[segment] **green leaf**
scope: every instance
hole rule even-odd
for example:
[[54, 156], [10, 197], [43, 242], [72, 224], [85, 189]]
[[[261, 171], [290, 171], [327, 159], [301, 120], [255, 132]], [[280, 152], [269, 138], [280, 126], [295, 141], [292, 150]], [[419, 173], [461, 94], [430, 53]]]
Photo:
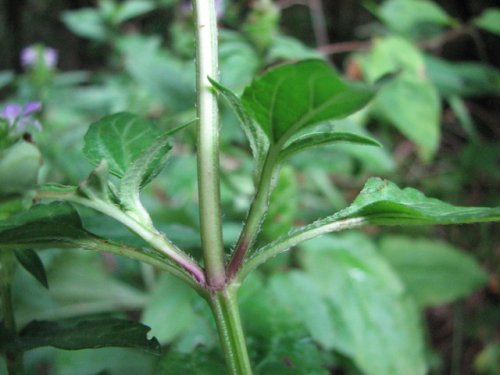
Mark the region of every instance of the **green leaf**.
[[42, 164], [42, 160], [40, 152], [37, 147], [30, 143], [22, 141], [17, 143], [10, 147], [0, 154], [0, 195], [21, 194], [30, 189], [34, 188], [37, 182], [39, 170]]
[[80, 239], [87, 239], [92, 237], [84, 230], [79, 216], [75, 209], [70, 205], [66, 203], [52, 203], [50, 204], [42, 204], [33, 206], [30, 210], [11, 216], [6, 220], [0, 222], [0, 248], [4, 247], [7, 248], [20, 242], [27, 243], [31, 243], [33, 248], [38, 243], [50, 242], [59, 243], [72, 243]]
[[392, 30], [406, 35], [415, 36], [419, 36], [422, 27], [432, 25], [447, 26], [456, 23], [444, 10], [432, 1], [422, 0], [389, 0], [384, 2], [378, 12], [379, 16], [386, 25]]
[[124, 347], [137, 348], [156, 353], [162, 351], [156, 338], [148, 339], [147, 334], [150, 328], [136, 322], [113, 318], [76, 318], [57, 321], [34, 321], [30, 323], [20, 331], [18, 336], [13, 340], [4, 340], [0, 337], [0, 349], [7, 350], [24, 351], [45, 346], [50, 346], [62, 349], [72, 350], [90, 348], [115, 347]]
[[379, 142], [371, 138], [350, 133], [345, 133], [332, 131], [330, 132], [321, 132], [309, 133], [294, 140], [280, 152], [280, 158], [283, 160], [297, 153], [313, 147], [324, 146], [340, 142], [346, 142], [356, 144], [373, 146], [382, 147]]
[[407, 295], [401, 282], [382, 257], [378, 255], [370, 241], [358, 233], [347, 233], [336, 237], [322, 237], [306, 243], [302, 246], [303, 250], [300, 254], [300, 259], [306, 273], [303, 277], [309, 277], [328, 309], [331, 324], [330, 333], [335, 336], [328, 337], [332, 346], [345, 355], [349, 356], [366, 375], [422, 375], [426, 373], [426, 366], [423, 349], [424, 345], [420, 324], [419, 312], [411, 298]]
[[388, 119], [393, 125], [418, 146], [419, 153], [424, 161], [429, 161], [436, 152], [438, 148], [440, 139], [440, 118], [441, 108], [439, 95], [433, 85], [429, 82], [423, 79], [413, 76], [406, 75], [399, 78], [386, 85], [380, 91], [375, 101], [375, 108], [383, 117]]
[[297, 39], [283, 35], [275, 36], [267, 54], [268, 62], [301, 60], [308, 59], [323, 59], [324, 57], [320, 52], [307, 46]]
[[35, 251], [31, 249], [27, 249], [25, 250], [15, 251], [16, 258], [23, 267], [37, 280], [46, 288], [48, 288], [48, 282], [44, 266], [41, 260]]
[[255, 174], [259, 175], [261, 171], [267, 151], [269, 147], [269, 142], [264, 132], [246, 110], [238, 97], [230, 90], [219, 83], [209, 78], [210, 82], [219, 93], [223, 95], [230, 105], [239, 119], [242, 127], [251, 147], [252, 153], [256, 161]]
[[373, 98], [373, 92], [366, 88], [346, 83], [339, 76], [328, 64], [320, 60], [306, 60], [298, 63], [282, 65], [270, 70], [262, 76], [254, 80], [250, 86], [246, 88], [242, 98], [242, 102], [247, 111], [253, 115], [272, 143], [278, 143], [283, 142], [297, 132], [309, 126], [326, 121], [345, 117], [363, 108]]
[[116, 13], [113, 18], [114, 22], [117, 24], [142, 15], [148, 13], [153, 10], [156, 6], [153, 2], [146, 0], [129, 0], [119, 5]]
[[106, 27], [99, 11], [93, 8], [82, 8], [72, 11], [65, 11], [62, 15], [62, 20], [66, 27], [78, 36], [89, 39], [99, 41], [103, 41], [106, 39], [107, 33]]
[[224, 364], [224, 360], [220, 355], [218, 351], [208, 351], [202, 348], [199, 348], [191, 353], [183, 353], [174, 351], [170, 351], [159, 363], [157, 368], [154, 374], [181, 374], [212, 375], [226, 375], [227, 371]]
[[107, 161], [110, 173], [120, 178], [124, 176], [130, 167], [141, 155], [146, 150], [155, 142], [156, 138], [160, 135], [160, 131], [150, 122], [130, 113], [124, 112], [106, 116], [97, 122], [92, 124], [84, 137], [85, 143], [83, 151], [87, 159], [94, 165], [98, 165], [103, 159]]
[[196, 318], [191, 302], [195, 293], [184, 283], [165, 273], [156, 283], [148, 301], [145, 306], [142, 315], [141, 322], [152, 328], [152, 332], [162, 345], [170, 343], [182, 333], [187, 330]]
[[332, 216], [336, 220], [348, 218], [361, 218], [370, 224], [383, 225], [428, 225], [451, 224], [462, 224], [479, 222], [500, 221], [500, 208], [470, 207], [454, 206], [436, 199], [427, 197], [422, 193], [412, 188], [401, 189], [392, 182], [376, 178], [370, 178], [359, 195], [349, 207]]
[[484, 10], [479, 17], [474, 20], [474, 24], [482, 28], [487, 31], [500, 35], [500, 8], [489, 8]]
[[383, 238], [380, 244], [380, 252], [384, 256], [401, 278], [420, 306], [426, 307], [450, 302], [468, 295], [485, 284], [488, 278], [473, 257], [444, 242], [434, 240], [413, 238], [398, 236], [389, 236]]
[[257, 375], [267, 375], [271, 374], [276, 375], [327, 375], [330, 373], [326, 368], [325, 359], [320, 351], [311, 340], [305, 337], [298, 337], [282, 335], [273, 339], [269, 348], [267, 349], [263, 358], [259, 356], [259, 360], [254, 368]]

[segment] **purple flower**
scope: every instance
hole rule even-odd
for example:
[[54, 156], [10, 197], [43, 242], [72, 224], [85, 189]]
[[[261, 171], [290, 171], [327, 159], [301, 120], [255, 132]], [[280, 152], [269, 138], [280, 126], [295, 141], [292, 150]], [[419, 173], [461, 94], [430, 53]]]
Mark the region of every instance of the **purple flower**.
[[58, 51], [53, 48], [33, 45], [22, 49], [20, 59], [21, 57], [21, 63], [25, 68], [33, 66], [37, 64], [39, 57], [43, 58], [43, 61], [48, 69], [53, 69], [57, 65], [58, 59]]
[[14, 103], [10, 103], [6, 105], [0, 115], [2, 117], [6, 120], [10, 128], [14, 129], [16, 133], [21, 134], [27, 131], [28, 128], [33, 127], [38, 130], [41, 130], [41, 125], [39, 121], [35, 119], [32, 115], [42, 110], [42, 104], [39, 102], [29, 102], [22, 106]]

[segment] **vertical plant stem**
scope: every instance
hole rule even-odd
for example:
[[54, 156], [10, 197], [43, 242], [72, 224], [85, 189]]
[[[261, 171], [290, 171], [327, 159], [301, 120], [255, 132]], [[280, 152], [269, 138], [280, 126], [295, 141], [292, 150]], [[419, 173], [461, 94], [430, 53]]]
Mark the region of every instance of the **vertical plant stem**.
[[221, 289], [225, 284], [225, 275], [221, 220], [219, 154], [219, 118], [216, 97], [208, 78], [218, 79], [218, 59], [217, 24], [214, 0], [193, 0], [196, 20], [196, 43], [197, 81], [197, 111], [199, 120], [198, 135], [198, 181], [200, 213], [201, 237], [208, 284], [212, 289]]
[[252, 371], [246, 346], [244, 333], [242, 328], [236, 296], [237, 288], [233, 285], [215, 293], [211, 297], [210, 303], [214, 316], [222, 347], [226, 360], [226, 364], [230, 375], [251, 375]]

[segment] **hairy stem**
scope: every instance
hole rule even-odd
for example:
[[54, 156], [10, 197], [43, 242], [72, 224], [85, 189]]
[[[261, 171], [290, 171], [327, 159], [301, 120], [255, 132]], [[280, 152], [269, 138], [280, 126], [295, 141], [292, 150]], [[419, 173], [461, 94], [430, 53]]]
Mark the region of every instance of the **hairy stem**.
[[197, 112], [199, 120], [198, 135], [198, 181], [200, 212], [201, 236], [208, 285], [214, 289], [220, 289], [225, 285], [224, 252], [222, 234], [220, 194], [219, 145], [219, 117], [216, 96], [211, 87], [209, 77], [217, 79], [218, 73], [217, 24], [214, 0], [193, 0], [196, 19], [196, 38], [197, 94]]
[[252, 371], [246, 346], [244, 333], [242, 328], [236, 296], [237, 287], [233, 285], [213, 294], [209, 302], [214, 316], [221, 343], [222, 349], [224, 353], [229, 374], [234, 375], [251, 375]]
[[308, 226], [298, 229], [291, 234], [268, 244], [256, 251], [254, 255], [245, 263], [237, 275], [235, 281], [240, 282], [253, 270], [271, 258], [305, 241], [327, 233], [340, 231], [350, 229], [357, 228], [367, 223], [363, 218], [353, 218], [337, 221], [319, 226], [314, 223]]
[[260, 180], [258, 185], [256, 194], [252, 203], [246, 220], [238, 241], [227, 269], [227, 273], [228, 279], [232, 279], [240, 268], [248, 252], [253, 245], [258, 235], [260, 228], [268, 209], [269, 201], [272, 188], [272, 182], [275, 171], [276, 164], [279, 154], [279, 147], [271, 147], [265, 160]]

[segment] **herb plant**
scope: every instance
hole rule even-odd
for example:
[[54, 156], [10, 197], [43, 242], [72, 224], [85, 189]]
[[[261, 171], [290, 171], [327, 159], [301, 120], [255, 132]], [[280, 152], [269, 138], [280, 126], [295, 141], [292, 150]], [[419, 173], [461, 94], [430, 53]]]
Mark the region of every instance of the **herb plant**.
[[[254, 270], [284, 252], [301, 245], [305, 250], [300, 262], [305, 271], [295, 271], [274, 277], [269, 293], [260, 293], [260, 298], [273, 298], [286, 306], [301, 307], [305, 313], [295, 316], [324, 348], [333, 347], [350, 354], [359, 368], [371, 374], [424, 374], [426, 370], [421, 347], [402, 344], [410, 354], [402, 359], [390, 352], [387, 360], [373, 361], [398, 340], [398, 325], [405, 319], [416, 321], [413, 302], [406, 298], [380, 326], [386, 333], [389, 347], [366, 333], [376, 329], [369, 322], [385, 314], [360, 317], [358, 325], [339, 320], [336, 326], [318, 326], [315, 321], [324, 311], [327, 303], [346, 306], [361, 315], [361, 308], [370, 309], [369, 295], [379, 295], [386, 301], [388, 310], [401, 287], [390, 270], [374, 256], [369, 244], [357, 238], [349, 251], [334, 250], [347, 235], [302, 243], [323, 235], [373, 225], [398, 226], [464, 224], [500, 220], [500, 208], [460, 207], [429, 197], [412, 188], [400, 188], [392, 182], [372, 177], [348, 207], [298, 228], [286, 228], [269, 241], [260, 239], [274, 188], [280, 184], [280, 171], [286, 173], [289, 158], [314, 148], [343, 142], [365, 147], [381, 147], [380, 143], [368, 136], [321, 127], [322, 123], [346, 118], [361, 111], [377, 97], [377, 91], [401, 81], [377, 81], [379, 74], [374, 72], [371, 86], [346, 81], [325, 61], [312, 58], [273, 67], [254, 79], [240, 97], [223, 85], [219, 76], [217, 14], [214, 0], [194, 0], [196, 43], [196, 117], [167, 132], [139, 116], [126, 112], [108, 115], [91, 125], [85, 135], [83, 154], [95, 168], [78, 186], [44, 184], [28, 195], [30, 209], [6, 215], [0, 223], [0, 288], [4, 321], [0, 327], [0, 348], [4, 351], [9, 374], [23, 374], [23, 352], [42, 346], [52, 346], [64, 349], [79, 349], [112, 346], [139, 348], [154, 352], [161, 350], [158, 340], [147, 338], [148, 327], [136, 322], [110, 317], [31, 322], [21, 329], [16, 323], [12, 302], [11, 287], [15, 267], [19, 263], [46, 287], [47, 281], [43, 265], [34, 249], [57, 248], [76, 248], [124, 256], [155, 267], [180, 279], [207, 303], [214, 319], [227, 372], [234, 375], [263, 374], [295, 373], [326, 374], [325, 362], [310, 343], [278, 341], [270, 344], [283, 360], [277, 364], [264, 353], [258, 353], [265, 359], [252, 365], [238, 303], [239, 292]], [[157, 227], [141, 199], [141, 192], [164, 168], [175, 135], [196, 127], [199, 218], [202, 256], [195, 258]], [[218, 106], [229, 105], [239, 120], [252, 152], [254, 196], [237, 240], [230, 253], [225, 253], [220, 181], [220, 123]], [[38, 152], [19, 142], [27, 127], [40, 127], [29, 115], [41, 109], [39, 103], [30, 103], [23, 107], [7, 107], [0, 130], [10, 135], [1, 146], [1, 152], [17, 144], [27, 149], [22, 152], [34, 154]], [[93, 234], [81, 223], [86, 211], [81, 207], [98, 212], [118, 222], [136, 235], [146, 246], [134, 246]], [[181, 353], [173, 353], [155, 370], [159, 373], [220, 373], [222, 365], [216, 354], [201, 352], [195, 361]], [[359, 266], [351, 276], [355, 280], [368, 280], [364, 290], [356, 290], [364, 283], [349, 285], [339, 275], [351, 273], [344, 266], [371, 261], [376, 273]], [[386, 248], [387, 257], [397, 263], [397, 248], [409, 243], [395, 239]], [[422, 155], [425, 159], [437, 146], [422, 138]], [[289, 330], [278, 307], [275, 318], [278, 329]], [[383, 279], [393, 288], [386, 294], [376, 286]], [[308, 357], [293, 371], [295, 356]], [[30, 181], [19, 181], [18, 187], [31, 186]], [[249, 301], [245, 304], [272, 303], [268, 301]], [[350, 331], [349, 339], [342, 341], [344, 331]], [[339, 348], [336, 339], [344, 343], [347, 348]], [[336, 295], [331, 298], [329, 288], [334, 288]], [[411, 325], [405, 333], [419, 328]], [[9, 161], [4, 157], [0, 169]], [[331, 257], [327, 254], [330, 249], [336, 253]], [[403, 72], [403, 80], [411, 76]], [[431, 303], [423, 297], [422, 304]], [[172, 298], [167, 292], [163, 298]]]

